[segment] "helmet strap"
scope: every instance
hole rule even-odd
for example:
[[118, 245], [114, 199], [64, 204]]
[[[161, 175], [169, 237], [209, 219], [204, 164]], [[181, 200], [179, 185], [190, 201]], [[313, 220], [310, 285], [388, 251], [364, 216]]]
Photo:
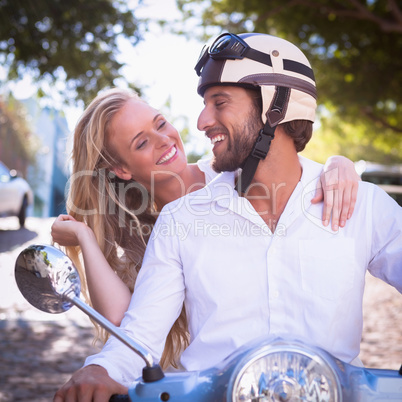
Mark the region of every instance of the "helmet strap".
[[277, 126], [271, 127], [267, 121], [264, 127], [259, 133], [255, 144], [251, 153], [245, 160], [242, 166], [242, 171], [240, 176], [237, 181], [235, 188], [239, 193], [245, 193], [248, 188], [249, 187], [257, 169], [260, 160], [265, 158], [270, 148], [271, 142], [274, 138], [274, 133]]
[[266, 114], [267, 118], [265, 125], [259, 132], [255, 143], [253, 149], [250, 154], [245, 160], [242, 166], [242, 172], [236, 183], [235, 189], [240, 194], [246, 192], [252, 181], [260, 161], [266, 158], [270, 148], [271, 142], [274, 138], [275, 130], [277, 126], [284, 118], [286, 114], [288, 102], [290, 95], [290, 88], [282, 87], [277, 87], [271, 104]]

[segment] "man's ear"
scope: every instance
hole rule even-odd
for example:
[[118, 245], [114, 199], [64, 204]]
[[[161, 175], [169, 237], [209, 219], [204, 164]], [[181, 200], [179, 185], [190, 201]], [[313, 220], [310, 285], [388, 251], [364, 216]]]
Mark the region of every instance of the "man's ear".
[[131, 174], [127, 169], [122, 166], [116, 166], [111, 169], [116, 175], [118, 177], [123, 180], [125, 180], [127, 181], [132, 179], [132, 175]]

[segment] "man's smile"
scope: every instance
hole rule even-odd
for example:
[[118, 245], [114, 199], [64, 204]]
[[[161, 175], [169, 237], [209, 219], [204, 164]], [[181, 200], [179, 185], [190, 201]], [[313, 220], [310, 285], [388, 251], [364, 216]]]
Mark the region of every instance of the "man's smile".
[[213, 145], [217, 143], [225, 140], [227, 136], [224, 134], [219, 134], [215, 135], [211, 137], [210, 138], [211, 142]]

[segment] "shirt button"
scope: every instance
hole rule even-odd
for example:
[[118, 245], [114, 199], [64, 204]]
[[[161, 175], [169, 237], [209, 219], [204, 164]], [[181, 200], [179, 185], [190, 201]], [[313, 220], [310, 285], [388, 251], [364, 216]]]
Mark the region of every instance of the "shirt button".
[[277, 290], [273, 292], [273, 298], [276, 299], [279, 297], [279, 290], [278, 292]]

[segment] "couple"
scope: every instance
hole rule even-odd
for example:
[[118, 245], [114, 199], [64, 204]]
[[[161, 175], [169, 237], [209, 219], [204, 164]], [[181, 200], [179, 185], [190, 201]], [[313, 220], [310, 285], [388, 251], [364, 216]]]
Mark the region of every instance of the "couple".
[[[311, 189], [322, 170], [321, 166], [298, 155], [311, 137], [316, 104], [314, 75], [307, 60], [298, 48], [286, 41], [268, 35], [250, 34], [237, 36], [224, 33], [203, 53], [196, 67], [200, 78], [198, 91], [206, 103], [198, 121], [198, 128], [206, 133], [214, 145], [213, 168], [224, 173], [216, 176], [207, 164], [187, 165], [181, 142], [176, 130], [157, 112], [138, 99], [115, 90], [117, 101], [108, 103], [108, 95], [99, 96], [89, 107], [77, 127], [74, 154], [74, 172], [68, 207], [76, 217], [59, 217], [52, 229], [54, 240], [76, 253], [81, 245], [88, 290], [94, 307], [116, 323], [120, 323], [124, 311], [128, 307], [121, 326], [158, 361], [163, 353], [166, 363], [174, 362], [183, 345], [180, 363], [188, 370], [208, 368], [250, 340], [261, 335], [291, 333], [326, 349], [340, 359], [351, 363], [358, 357], [362, 323], [361, 305], [366, 269], [402, 291], [401, 246], [401, 209], [391, 198], [373, 185], [360, 182], [355, 211], [346, 227], [344, 222], [354, 209], [347, 203], [340, 216], [342, 231], [332, 218], [332, 230], [328, 226], [328, 210], [324, 212], [324, 223], [318, 222], [323, 213], [321, 204], [314, 201]], [[127, 392], [126, 386], [141, 373], [142, 361], [111, 337], [100, 353], [87, 359], [86, 364], [55, 396], [55, 400], [81, 400]], [[174, 228], [187, 226], [191, 222], [195, 222], [182, 243]], [[151, 236], [140, 229], [154, 223], [157, 209], [160, 213]], [[125, 284], [135, 283], [135, 290], [128, 308], [131, 290]], [[349, 189], [344, 199], [354, 198]], [[97, 173], [86, 176], [84, 170]], [[147, 241], [148, 245], [143, 261], [142, 257]], [[137, 216], [132, 210], [142, 210]]]

